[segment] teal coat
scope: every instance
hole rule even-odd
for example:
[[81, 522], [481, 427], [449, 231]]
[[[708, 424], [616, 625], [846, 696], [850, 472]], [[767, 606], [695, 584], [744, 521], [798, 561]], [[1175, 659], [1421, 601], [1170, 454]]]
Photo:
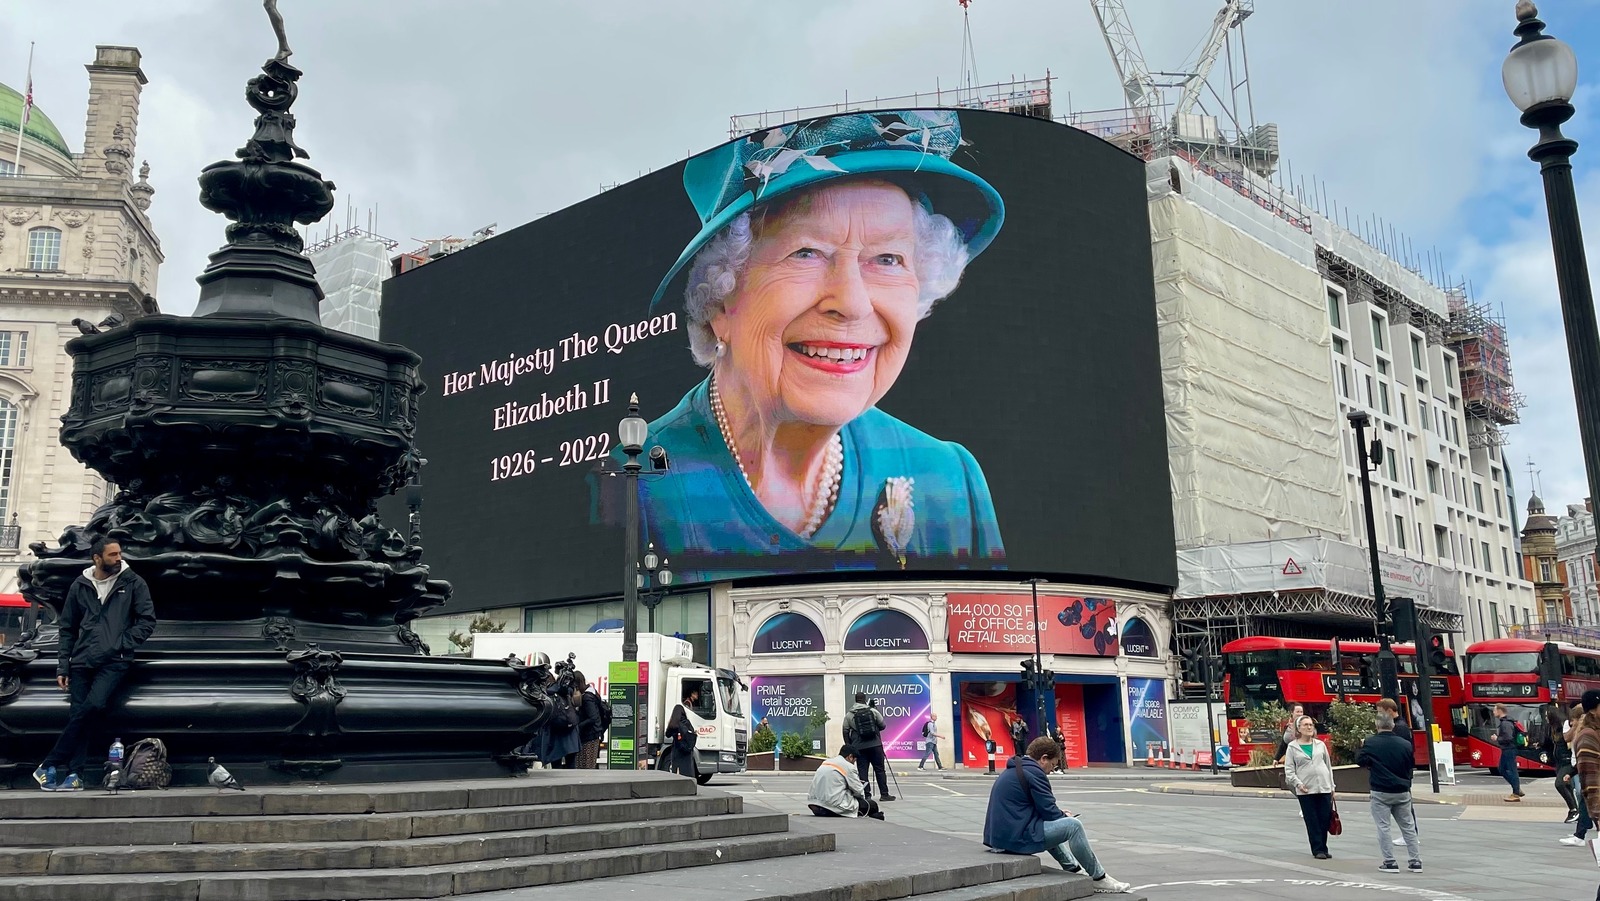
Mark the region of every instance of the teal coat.
[[709, 406], [709, 379], [694, 387], [671, 412], [650, 424], [648, 444], [666, 448], [672, 468], [667, 475], [640, 479], [640, 498], [644, 535], [668, 560], [682, 583], [808, 571], [898, 569], [902, 566], [875, 533], [875, 511], [890, 477], [911, 477], [915, 524], [904, 553], [906, 569], [1004, 569], [1005, 557], [993, 504], [983, 473], [970, 453], [959, 444], [938, 440], [873, 407], [842, 428], [843, 472], [837, 504], [809, 541], [777, 522], [756, 499], [722, 438]]

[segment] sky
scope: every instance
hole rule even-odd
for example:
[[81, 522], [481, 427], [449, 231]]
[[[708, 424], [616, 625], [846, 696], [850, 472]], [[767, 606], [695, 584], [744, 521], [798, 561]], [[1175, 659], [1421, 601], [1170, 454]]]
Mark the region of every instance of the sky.
[[[469, 233], [493, 222], [503, 231], [723, 141], [733, 114], [946, 88], [962, 79], [963, 14], [957, 0], [821, 0], [778, 4], [740, 0], [583, 2], [359, 0], [279, 0], [295, 65], [302, 69], [296, 137], [315, 167], [339, 186], [333, 228], [369, 223], [408, 250], [425, 239]], [[1505, 448], [1520, 499], [1527, 497], [1530, 459], [1537, 490], [1556, 513], [1587, 495], [1539, 173], [1524, 154], [1534, 140], [1503, 93], [1499, 73], [1515, 25], [1513, 0], [1347, 0], [1320, 3], [1262, 0], [1244, 27], [1255, 121], [1277, 123], [1287, 171], [1321, 188], [1350, 218], [1378, 216], [1417, 249], [1434, 248], [1453, 282], [1471, 283], [1473, 297], [1506, 316], [1517, 388], [1528, 400]], [[89, 64], [96, 44], [137, 45], [147, 75], [135, 158], [151, 162], [155, 223], [165, 254], [157, 295], [165, 313], [190, 313], [198, 296], [191, 280], [222, 241], [223, 220], [198, 206], [195, 178], [205, 164], [229, 158], [252, 132], [242, 86], [277, 48], [265, 13], [255, 0], [165, 0], [143, 3], [79, 0], [69, 5], [0, 0], [0, 82], [21, 85], [32, 41], [35, 101], [80, 150]], [[1052, 75], [1056, 112], [1121, 107], [1121, 90], [1089, 0], [972, 0], [968, 18], [979, 83]], [[1550, 32], [1574, 45], [1581, 69], [1578, 113], [1566, 132], [1584, 144], [1574, 161], [1581, 210], [1600, 212], [1600, 79], [1588, 63], [1600, 55], [1600, 0], [1549, 0], [1539, 5]], [[1176, 71], [1192, 60], [1222, 0], [1124, 0], [1150, 69]], [[1585, 241], [1598, 254], [1598, 219]], [[1220, 64], [1212, 84], [1229, 83]]]

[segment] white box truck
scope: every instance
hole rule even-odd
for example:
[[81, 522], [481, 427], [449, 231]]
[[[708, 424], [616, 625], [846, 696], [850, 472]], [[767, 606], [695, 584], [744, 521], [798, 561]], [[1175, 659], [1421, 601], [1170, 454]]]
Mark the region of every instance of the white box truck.
[[[697, 751], [701, 785], [718, 773], [744, 773], [750, 729], [746, 705], [747, 686], [733, 671], [694, 663], [692, 645], [683, 639], [651, 633], [638, 634], [638, 662], [648, 665], [648, 690], [644, 722], [639, 741], [646, 750], [639, 755], [642, 760], [655, 761], [662, 745], [663, 730], [674, 706], [692, 689], [700, 690], [698, 705], [685, 708], [698, 730]], [[574, 664], [604, 699], [608, 696], [609, 664], [622, 661], [623, 633], [610, 631], [590, 633], [475, 633], [472, 652], [473, 658], [502, 660], [513, 655], [527, 663], [540, 651], [555, 663], [575, 653]]]

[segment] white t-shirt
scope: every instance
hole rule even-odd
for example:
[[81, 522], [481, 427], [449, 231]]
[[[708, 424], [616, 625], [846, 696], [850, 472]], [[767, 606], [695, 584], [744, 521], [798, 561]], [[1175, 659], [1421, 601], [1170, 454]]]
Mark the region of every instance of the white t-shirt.
[[103, 580], [90, 576], [90, 580], [94, 587], [97, 593], [98, 599], [103, 606], [106, 602], [120, 572], [113, 575]]

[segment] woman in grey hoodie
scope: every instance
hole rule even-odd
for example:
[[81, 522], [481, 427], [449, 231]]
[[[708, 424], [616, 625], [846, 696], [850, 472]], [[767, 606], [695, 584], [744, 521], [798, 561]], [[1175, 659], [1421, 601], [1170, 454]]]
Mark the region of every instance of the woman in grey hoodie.
[[1284, 772], [1286, 783], [1299, 801], [1312, 853], [1316, 859], [1329, 859], [1327, 840], [1333, 812], [1334, 780], [1329, 752], [1325, 743], [1317, 739], [1315, 722], [1308, 716], [1301, 716], [1295, 721], [1296, 737], [1289, 742], [1285, 757]]

